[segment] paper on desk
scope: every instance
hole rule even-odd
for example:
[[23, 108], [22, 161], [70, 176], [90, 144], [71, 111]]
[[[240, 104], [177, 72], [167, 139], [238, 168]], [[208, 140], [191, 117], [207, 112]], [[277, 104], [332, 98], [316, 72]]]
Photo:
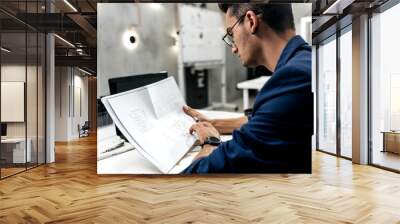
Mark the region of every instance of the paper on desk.
[[195, 142], [195, 138], [188, 133], [190, 126], [194, 123], [193, 119], [186, 115], [181, 109], [185, 104], [174, 79], [171, 77], [156, 83], [137, 89], [106, 97], [102, 99], [103, 102], [110, 115], [118, 127], [127, 138], [129, 142], [135, 146], [142, 154], [145, 157], [164, 173], [168, 173], [174, 166], [185, 154]]

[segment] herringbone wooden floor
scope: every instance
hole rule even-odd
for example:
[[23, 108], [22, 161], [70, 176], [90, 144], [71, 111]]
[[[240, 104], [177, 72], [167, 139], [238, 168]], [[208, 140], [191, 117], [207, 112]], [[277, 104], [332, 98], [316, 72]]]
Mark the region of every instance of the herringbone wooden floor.
[[56, 144], [56, 163], [40, 167], [4, 180], [0, 181], [0, 223], [174, 223], [374, 223], [400, 223], [400, 175], [372, 167], [355, 165], [348, 161], [318, 152], [313, 153], [313, 175], [227, 175], [186, 177], [176, 176], [97, 176], [96, 171], [96, 139], [92, 137], [67, 144]]

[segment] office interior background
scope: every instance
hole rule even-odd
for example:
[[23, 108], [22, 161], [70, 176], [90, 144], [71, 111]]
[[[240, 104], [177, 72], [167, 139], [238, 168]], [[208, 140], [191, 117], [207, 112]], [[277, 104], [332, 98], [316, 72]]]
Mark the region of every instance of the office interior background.
[[[0, 5], [1, 125], [2, 138], [0, 148], [0, 191], [12, 199], [21, 190], [20, 199], [30, 197], [21, 187], [34, 182], [39, 186], [54, 183], [54, 179], [62, 178], [77, 189], [96, 195], [95, 189], [101, 188], [115, 181], [122, 185], [132, 177], [97, 177], [96, 172], [96, 151], [97, 97], [108, 93], [97, 88], [97, 23], [97, 3], [110, 3], [122, 1], [40, 0], [1, 0]], [[322, 213], [328, 221], [329, 217], [337, 221], [357, 222], [370, 219], [391, 222], [400, 220], [397, 212], [400, 205], [392, 199], [398, 196], [400, 164], [400, 69], [396, 56], [400, 49], [400, 32], [396, 29], [400, 16], [400, 4], [394, 0], [370, 0], [364, 1], [342, 0], [301, 1], [312, 3], [312, 17], [313, 77], [313, 89], [315, 96], [315, 134], [313, 140], [313, 174], [319, 190], [357, 198], [347, 206], [363, 202], [367, 204], [361, 210], [368, 211], [370, 215], [359, 212], [339, 214], [340, 209], [336, 207], [331, 212]], [[227, 102], [238, 105], [241, 113], [243, 100], [242, 91], [237, 88], [237, 83], [263, 75], [266, 71], [256, 71], [238, 67], [227, 71]], [[218, 75], [210, 74], [208, 84], [208, 104], [221, 97]], [[283, 186], [296, 191], [289, 186], [295, 182], [310, 183], [307, 177], [282, 178]], [[249, 189], [260, 181], [271, 185], [267, 178], [249, 177], [249, 184], [243, 189]], [[1, 196], [6, 203], [1, 206], [1, 215], [10, 211], [6, 204], [12, 203]], [[91, 177], [93, 185], [85, 181], [77, 184], [79, 177]], [[145, 179], [138, 186], [153, 188], [143, 182], [156, 183]], [[354, 192], [349, 193], [349, 189], [363, 189], [361, 194]], [[227, 60], [237, 63], [237, 58], [227, 55]], [[192, 4], [198, 7], [213, 7], [208, 4]], [[149, 3], [159, 11], [160, 3]], [[225, 183], [232, 184], [236, 180], [227, 178]], [[38, 188], [34, 196], [44, 192]], [[185, 180], [173, 179], [183, 185]], [[390, 193], [392, 200], [382, 195]], [[361, 198], [368, 193], [372, 198]], [[258, 92], [252, 91], [250, 99]], [[188, 179], [193, 185], [197, 180]], [[166, 194], [167, 190], [156, 188]], [[55, 198], [62, 197], [55, 193]], [[313, 195], [306, 195], [314, 200]], [[14, 189], [11, 185], [20, 186]], [[30, 218], [36, 215], [29, 213]]]

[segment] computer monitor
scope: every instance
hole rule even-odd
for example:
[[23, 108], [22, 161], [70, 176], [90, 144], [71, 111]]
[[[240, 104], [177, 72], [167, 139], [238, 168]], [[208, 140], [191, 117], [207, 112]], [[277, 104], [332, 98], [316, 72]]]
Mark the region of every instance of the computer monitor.
[[163, 72], [155, 73], [141, 74], [124, 77], [121, 77], [109, 79], [108, 83], [109, 83], [110, 94], [115, 94], [148, 85], [157, 82], [166, 78], [168, 78], [168, 73], [165, 71], [161, 71]]
[[[162, 80], [168, 78], [168, 73], [165, 71], [161, 71], [163, 72], [156, 73], [140, 74], [124, 77], [113, 78], [108, 80], [110, 92], [110, 94], [115, 94], [134, 89], [154, 83]], [[127, 140], [123, 135], [117, 127], [116, 133], [120, 136], [120, 137], [126, 140]]]
[[7, 135], [7, 124], [5, 123], [1, 123], [1, 137], [6, 137]]

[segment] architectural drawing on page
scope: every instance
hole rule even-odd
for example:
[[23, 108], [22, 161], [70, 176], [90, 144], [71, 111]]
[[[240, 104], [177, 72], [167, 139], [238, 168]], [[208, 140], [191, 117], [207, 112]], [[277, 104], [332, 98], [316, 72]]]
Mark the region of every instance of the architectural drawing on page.
[[131, 140], [135, 142], [139, 147], [139, 151], [164, 173], [168, 173], [187, 152], [195, 142], [195, 137], [189, 134], [188, 130], [194, 121], [182, 111], [184, 101], [173, 78], [169, 78], [142, 88], [133, 90], [107, 97], [103, 100], [108, 102], [108, 107], [114, 114], [113, 119], [115, 118], [120, 121], [115, 123], [127, 132], [131, 136]]
[[[125, 127], [125, 126], [121, 121], [120, 119], [114, 111], [109, 102], [109, 99], [115, 98], [123, 95], [126, 93], [119, 93], [121, 94], [117, 94], [110, 96], [102, 98], [102, 102], [105, 107], [107, 110], [110, 116], [119, 129], [127, 139], [134, 147], [137, 150], [147, 159], [152, 163], [156, 165], [156, 161], [145, 151], [142, 148], [128, 131]], [[132, 91], [132, 92], [136, 92], [140, 94], [144, 92], [145, 97], [149, 95], [145, 93], [148, 91], [143, 87], [144, 88], [140, 88], [133, 90]], [[144, 99], [146, 98], [141, 98]]]

